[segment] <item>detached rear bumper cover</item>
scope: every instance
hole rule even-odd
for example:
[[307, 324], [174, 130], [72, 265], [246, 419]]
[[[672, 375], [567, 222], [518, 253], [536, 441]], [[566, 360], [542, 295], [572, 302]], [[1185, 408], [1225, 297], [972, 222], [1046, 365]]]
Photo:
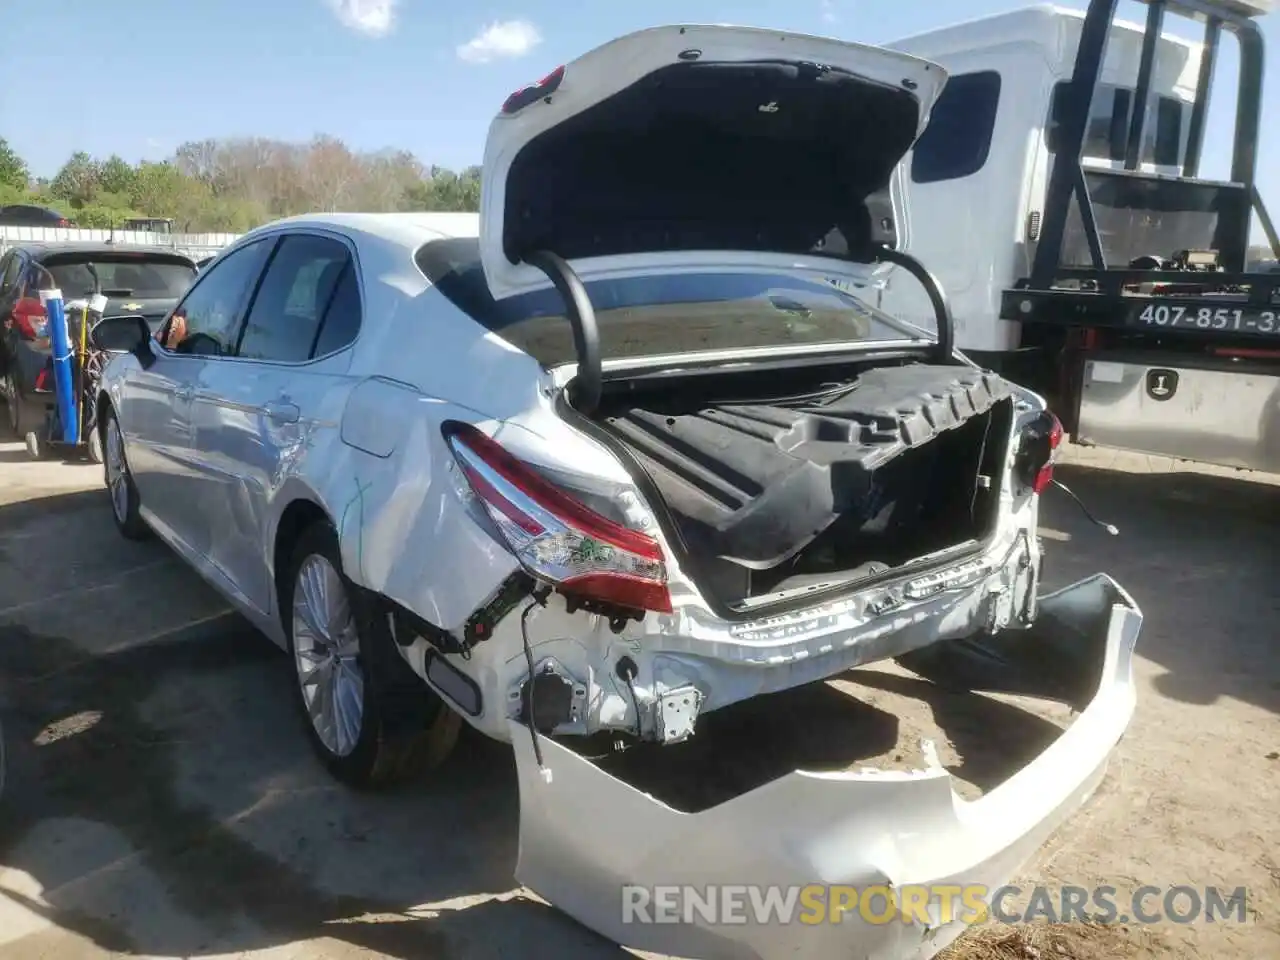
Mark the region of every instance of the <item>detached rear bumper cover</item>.
[[[1102, 574], [1043, 597], [1036, 627], [994, 640], [1007, 662], [1010, 654], [1036, 664], [1064, 699], [1088, 701], [1072, 726], [1039, 757], [980, 800], [967, 802], [953, 792], [947, 771], [939, 769], [910, 773], [793, 773], [701, 813], [681, 813], [605, 773], [561, 745], [540, 739], [549, 782], [538, 767], [526, 728], [511, 722], [521, 795], [520, 847], [517, 879], [590, 928], [629, 947], [703, 960], [860, 957], [888, 960], [931, 957], [962, 931], [958, 924], [929, 927], [913, 922], [868, 923], [854, 910], [838, 924], [651, 924], [623, 923], [623, 886], [687, 885], [700, 890], [713, 885], [803, 886], [814, 883], [855, 885], [984, 884], [991, 890], [1010, 880], [1055, 829], [1086, 800], [1103, 777], [1109, 755], [1127, 727], [1135, 706], [1131, 659], [1143, 618], [1137, 606], [1112, 579]], [[1009, 672], [991, 686], [1009, 690]]]

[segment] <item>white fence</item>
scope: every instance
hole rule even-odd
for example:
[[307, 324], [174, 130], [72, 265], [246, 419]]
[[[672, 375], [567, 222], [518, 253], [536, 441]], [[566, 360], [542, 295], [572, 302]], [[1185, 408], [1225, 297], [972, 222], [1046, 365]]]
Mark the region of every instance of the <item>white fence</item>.
[[210, 256], [237, 239], [241, 234], [221, 233], [167, 234], [139, 231], [46, 227], [0, 226], [0, 253], [15, 244], [27, 242], [105, 241], [111, 239], [120, 244], [151, 246], [161, 249], [170, 249], [198, 259]]

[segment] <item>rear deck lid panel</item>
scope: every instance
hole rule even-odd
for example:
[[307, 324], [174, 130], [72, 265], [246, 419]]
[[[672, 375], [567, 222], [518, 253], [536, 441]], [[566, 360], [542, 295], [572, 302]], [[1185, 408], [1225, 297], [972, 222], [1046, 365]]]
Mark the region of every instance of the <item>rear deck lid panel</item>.
[[582, 271], [582, 262], [684, 250], [751, 251], [786, 257], [857, 254], [895, 228], [882, 199], [896, 166], [921, 131], [946, 77], [941, 67], [904, 54], [833, 40], [751, 28], [715, 26], [664, 26], [635, 33], [598, 48], [550, 75], [533, 94], [513, 97], [491, 125], [485, 154], [481, 228], [483, 268], [494, 296], [502, 298], [546, 283], [541, 273], [521, 261], [537, 249], [556, 252]]

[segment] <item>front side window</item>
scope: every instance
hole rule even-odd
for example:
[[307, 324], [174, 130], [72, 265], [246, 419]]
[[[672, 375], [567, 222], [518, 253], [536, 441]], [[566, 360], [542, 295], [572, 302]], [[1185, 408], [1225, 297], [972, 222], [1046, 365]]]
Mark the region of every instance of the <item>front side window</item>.
[[203, 275], [170, 317], [161, 336], [164, 347], [179, 353], [220, 356], [233, 354], [243, 311], [253, 286], [257, 280], [273, 241], [264, 238], [250, 243], [228, 255], [215, 267]]
[[951, 76], [933, 107], [928, 124], [914, 146], [911, 164], [911, 176], [914, 183], [934, 183], [970, 176], [983, 168], [990, 152], [1001, 92], [1001, 76], [993, 70]]
[[[351, 258], [347, 247], [335, 238], [295, 233], [285, 237], [271, 260], [250, 311], [238, 349], [238, 356], [254, 359], [290, 362], [301, 362], [320, 355], [317, 345], [344, 275], [351, 272]], [[326, 353], [345, 345], [340, 342]]]
[[21, 261], [16, 253], [10, 252], [0, 259], [0, 296], [11, 293], [21, 269]]

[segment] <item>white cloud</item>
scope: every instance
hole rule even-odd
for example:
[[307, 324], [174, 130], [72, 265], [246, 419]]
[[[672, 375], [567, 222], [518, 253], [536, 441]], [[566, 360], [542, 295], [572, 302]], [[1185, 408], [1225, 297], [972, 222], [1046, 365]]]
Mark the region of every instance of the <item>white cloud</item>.
[[456, 48], [457, 58], [470, 63], [487, 63], [497, 59], [516, 58], [524, 55], [541, 42], [542, 38], [536, 27], [530, 21], [518, 19], [491, 23], [470, 40]]
[[399, 0], [324, 0], [342, 25], [357, 32], [373, 37], [381, 37], [390, 33], [394, 25], [394, 11]]
[[837, 13], [835, 0], [821, 0], [820, 4], [822, 20], [827, 23], [833, 23], [837, 22], [839, 18]]

